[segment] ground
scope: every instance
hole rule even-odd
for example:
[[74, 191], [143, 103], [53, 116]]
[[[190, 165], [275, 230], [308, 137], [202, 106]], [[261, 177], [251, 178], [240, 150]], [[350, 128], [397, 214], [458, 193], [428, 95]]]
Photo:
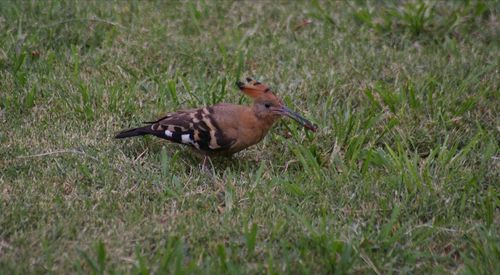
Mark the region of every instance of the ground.
[[[406, 1], [400, 2], [258, 1], [26, 1], [4, 0], [0, 6], [0, 269], [0, 273], [161, 273], [168, 270], [172, 273], [494, 273], [500, 270], [500, 183], [499, 1]], [[214, 159], [213, 176], [200, 169], [200, 158], [187, 148], [150, 137], [115, 141], [114, 134], [122, 129], [141, 125], [170, 111], [225, 102], [250, 104], [234, 84], [248, 75], [271, 86], [288, 105], [319, 125], [318, 133], [309, 132], [287, 119], [279, 122], [265, 140], [230, 159]]]

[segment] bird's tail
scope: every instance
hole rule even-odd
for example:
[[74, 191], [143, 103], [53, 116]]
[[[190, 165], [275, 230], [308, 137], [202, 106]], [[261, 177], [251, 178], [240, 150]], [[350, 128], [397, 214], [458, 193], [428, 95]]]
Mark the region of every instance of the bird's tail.
[[141, 136], [149, 134], [151, 134], [150, 126], [146, 126], [146, 127], [135, 128], [122, 131], [115, 136], [115, 138], [119, 139], [123, 138], [127, 138], [137, 136]]

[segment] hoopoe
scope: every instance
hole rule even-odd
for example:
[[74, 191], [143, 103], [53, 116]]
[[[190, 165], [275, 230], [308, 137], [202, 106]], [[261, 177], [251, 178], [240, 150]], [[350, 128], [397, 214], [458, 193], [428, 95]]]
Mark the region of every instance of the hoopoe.
[[239, 89], [253, 99], [253, 106], [246, 106], [226, 103], [222, 103], [212, 106], [196, 109], [183, 110], [171, 113], [155, 121], [145, 123], [150, 125], [123, 131], [116, 135], [116, 138], [124, 138], [147, 135], [153, 135], [174, 142], [190, 146], [207, 157], [220, 155], [229, 156], [261, 141], [276, 121], [283, 116], [290, 117], [311, 131], [316, 131], [317, 127], [309, 121], [297, 113], [292, 111], [284, 105], [283, 101], [272, 92], [268, 86], [250, 78], [246, 78], [247, 83], [237, 82]]

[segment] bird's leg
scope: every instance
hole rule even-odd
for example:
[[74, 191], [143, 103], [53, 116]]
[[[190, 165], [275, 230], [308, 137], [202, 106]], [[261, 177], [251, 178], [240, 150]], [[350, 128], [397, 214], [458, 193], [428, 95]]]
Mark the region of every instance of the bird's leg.
[[203, 170], [208, 169], [207, 164], [207, 162], [208, 156], [204, 155], [203, 158], [202, 164], [202, 168]]
[[214, 177], [214, 167], [212, 162], [209, 156], [205, 155], [204, 156], [202, 164], [202, 170], [206, 171], [211, 177]]

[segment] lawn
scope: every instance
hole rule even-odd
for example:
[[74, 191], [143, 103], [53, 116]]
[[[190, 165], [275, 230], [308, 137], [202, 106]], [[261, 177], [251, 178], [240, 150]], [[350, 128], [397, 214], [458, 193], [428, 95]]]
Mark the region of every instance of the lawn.
[[[400, 3], [377, 1], [198, 1], [0, 1], [0, 274], [53, 273], [251, 273], [373, 273], [449, 273], [496, 274], [500, 269], [500, 41], [500, 1], [404, 1]], [[119, 140], [113, 138], [118, 131], [149, 121], [171, 111], [225, 102], [251, 104], [234, 83], [249, 76], [267, 84], [289, 105], [319, 126], [317, 133], [309, 132], [290, 120], [282, 119], [262, 142], [228, 159], [214, 159], [212, 175], [200, 169], [200, 158], [185, 147], [150, 137]]]

